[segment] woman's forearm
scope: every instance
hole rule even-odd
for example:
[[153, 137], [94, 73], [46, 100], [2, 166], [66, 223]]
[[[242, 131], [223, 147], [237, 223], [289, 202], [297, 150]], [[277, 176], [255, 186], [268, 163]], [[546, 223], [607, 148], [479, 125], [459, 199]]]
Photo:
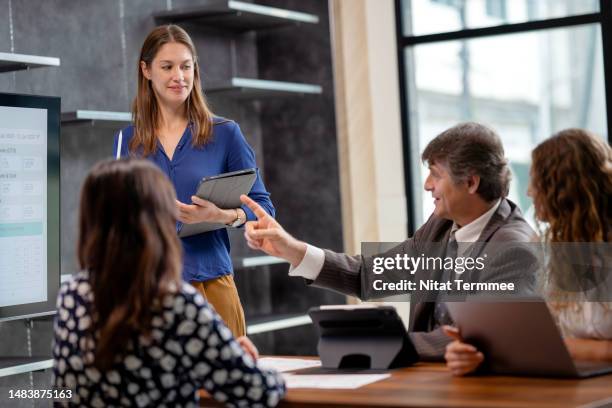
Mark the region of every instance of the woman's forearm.
[[579, 338], [565, 338], [566, 345], [572, 357], [573, 358], [579, 360], [589, 360], [608, 361], [612, 361], [612, 340], [581, 339]]

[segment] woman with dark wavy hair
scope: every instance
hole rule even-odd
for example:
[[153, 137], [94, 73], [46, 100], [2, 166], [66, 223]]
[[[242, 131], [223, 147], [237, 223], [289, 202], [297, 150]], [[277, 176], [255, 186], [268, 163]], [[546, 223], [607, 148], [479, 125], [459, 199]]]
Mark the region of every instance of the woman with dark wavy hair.
[[86, 406], [196, 406], [198, 390], [204, 388], [218, 401], [250, 406], [255, 404], [274, 407], [285, 392], [283, 381], [277, 373], [260, 370], [254, 363], [258, 351], [245, 336], [236, 340], [217, 314], [194, 288], [181, 279], [182, 258], [181, 246], [174, 227], [177, 214], [174, 189], [162, 171], [148, 161], [133, 159], [103, 161], [95, 166], [85, 180], [81, 193], [78, 256], [81, 271], [61, 287], [57, 303], [58, 311], [54, 324], [53, 369], [55, 386], [68, 388], [73, 391], [71, 403]]
[[[556, 318], [563, 333], [569, 352], [577, 360], [612, 360], [612, 276], [609, 277], [612, 233], [612, 148], [600, 138], [587, 131], [579, 129], [565, 129], [539, 144], [533, 151], [528, 194], [532, 197], [543, 240], [548, 250], [547, 264], [544, 270], [542, 288], [550, 309]], [[464, 343], [451, 328], [447, 328], [447, 333], [456, 339], [447, 346], [445, 355], [449, 369], [456, 375], [463, 375], [474, 371], [484, 359], [484, 355], [471, 345]]]

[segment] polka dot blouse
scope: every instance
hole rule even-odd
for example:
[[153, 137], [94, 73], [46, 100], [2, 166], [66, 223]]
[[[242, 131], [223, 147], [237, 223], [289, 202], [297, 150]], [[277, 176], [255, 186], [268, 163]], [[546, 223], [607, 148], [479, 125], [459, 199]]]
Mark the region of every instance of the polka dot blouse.
[[198, 406], [198, 389], [205, 389], [216, 400], [235, 407], [261, 407], [276, 406], [285, 392], [285, 384], [278, 373], [259, 369], [250, 356], [245, 353], [216, 313], [193, 287], [183, 282], [180, 292], [163, 298], [163, 311], [152, 318], [152, 332], [150, 337], [137, 336], [130, 341], [127, 353], [116, 360], [109, 370], [101, 372], [90, 364], [95, 348], [95, 340], [85, 334], [92, 323], [89, 312], [93, 297], [87, 273], [83, 272], [61, 286], [57, 304], [58, 311], [54, 324], [53, 366], [54, 384], [59, 387], [68, 387], [74, 391], [71, 404], [95, 407], [118, 406], [159, 407]]

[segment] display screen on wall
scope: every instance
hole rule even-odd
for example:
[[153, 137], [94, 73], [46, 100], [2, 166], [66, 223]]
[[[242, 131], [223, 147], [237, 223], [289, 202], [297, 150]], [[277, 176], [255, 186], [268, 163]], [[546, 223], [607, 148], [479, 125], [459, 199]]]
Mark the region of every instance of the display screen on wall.
[[60, 98], [7, 94], [0, 94], [0, 320], [53, 313], [59, 282], [59, 123]]

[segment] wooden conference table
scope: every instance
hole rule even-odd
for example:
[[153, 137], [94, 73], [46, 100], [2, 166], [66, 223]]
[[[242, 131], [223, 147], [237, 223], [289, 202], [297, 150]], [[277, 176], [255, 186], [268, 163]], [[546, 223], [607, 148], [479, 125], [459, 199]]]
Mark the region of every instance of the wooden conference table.
[[[278, 407], [318, 407], [344, 408], [353, 407], [510, 407], [514, 408], [531, 407], [612, 407], [612, 375], [602, 376], [581, 380], [497, 376], [452, 377], [442, 363], [420, 363], [415, 366], [387, 371], [392, 374], [390, 378], [352, 390], [308, 389], [290, 389]], [[223, 406], [214, 402], [205, 391], [201, 391], [201, 406], [209, 407]], [[314, 368], [297, 371], [301, 373], [321, 373]]]

